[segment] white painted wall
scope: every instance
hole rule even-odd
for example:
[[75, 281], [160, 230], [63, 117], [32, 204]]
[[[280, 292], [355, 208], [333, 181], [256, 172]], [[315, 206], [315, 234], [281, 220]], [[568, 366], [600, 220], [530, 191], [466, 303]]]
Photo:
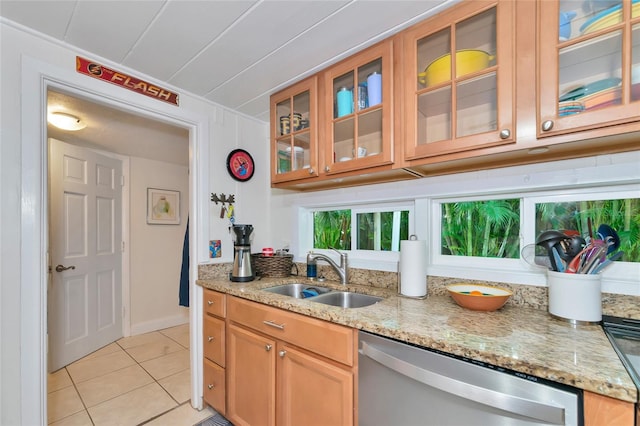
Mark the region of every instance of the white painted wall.
[[[130, 228], [129, 248], [130, 252], [130, 310], [131, 334], [135, 335], [188, 322], [188, 309], [178, 305], [178, 292], [182, 259], [182, 251], [189, 209], [188, 197], [189, 193], [188, 167], [136, 157], [130, 157], [130, 210], [129, 214]], [[146, 223], [147, 199], [147, 188], [165, 189], [180, 192], [180, 225], [154, 225]]]
[[[254, 228], [252, 247], [253, 252], [259, 251], [261, 247], [269, 246], [273, 243], [270, 225], [270, 197], [269, 129], [267, 124], [249, 120], [229, 111], [220, 111], [223, 113], [216, 115], [213, 125], [213, 130], [217, 135], [217, 140], [222, 146], [217, 145], [210, 151], [209, 166], [209, 188], [208, 201], [212, 193], [230, 195], [235, 195], [235, 224], [252, 224]], [[222, 258], [212, 259], [204, 263], [218, 263], [233, 262], [233, 237], [229, 230], [230, 222], [228, 218], [220, 218], [221, 205], [209, 201], [208, 214], [210, 239], [222, 240]], [[251, 180], [239, 183], [232, 178], [227, 171], [226, 164], [227, 154], [235, 148], [241, 148], [250, 153], [255, 163], [255, 175]]]
[[[38, 424], [46, 422], [46, 377], [45, 373], [46, 285], [46, 185], [44, 145], [46, 137], [45, 114], [46, 103], [45, 84], [51, 84], [79, 88], [87, 97], [126, 109], [132, 108], [155, 119], [193, 129], [190, 139], [192, 165], [197, 166], [197, 173], [190, 173], [190, 208], [197, 220], [191, 222], [192, 252], [192, 281], [198, 262], [208, 262], [208, 239], [223, 237], [226, 226], [211, 216], [215, 210], [208, 201], [211, 192], [234, 193], [238, 202], [238, 219], [256, 226], [256, 243], [262, 245], [270, 241], [268, 207], [269, 203], [268, 126], [186, 93], [180, 93], [180, 107], [175, 107], [75, 73], [75, 56], [82, 55], [158, 84], [154, 80], [132, 70], [117, 66], [91, 53], [73, 49], [41, 35], [31, 33], [3, 19], [0, 25], [0, 200], [0, 425]], [[226, 156], [232, 148], [244, 148], [252, 153], [256, 162], [256, 174], [251, 182], [236, 183], [226, 176]], [[192, 342], [201, 331], [197, 304], [192, 304], [190, 315], [192, 326]], [[201, 361], [201, 345], [193, 345], [192, 370], [196, 375]], [[194, 287], [192, 301], [200, 301], [201, 290]], [[201, 392], [201, 383], [192, 383], [192, 393]]]

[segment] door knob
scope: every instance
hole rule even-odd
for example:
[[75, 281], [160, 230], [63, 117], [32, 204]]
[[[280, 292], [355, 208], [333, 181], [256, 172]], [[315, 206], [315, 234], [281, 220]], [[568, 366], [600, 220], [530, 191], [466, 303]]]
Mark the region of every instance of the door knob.
[[55, 267], [56, 272], [61, 272], [69, 269], [74, 270], [75, 268], [75, 266], [71, 265], [73, 266], [66, 267], [60, 264]]

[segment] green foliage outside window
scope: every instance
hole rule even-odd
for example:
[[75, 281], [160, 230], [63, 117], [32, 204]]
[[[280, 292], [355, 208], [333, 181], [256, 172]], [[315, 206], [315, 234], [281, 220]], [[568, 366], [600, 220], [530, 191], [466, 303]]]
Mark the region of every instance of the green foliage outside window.
[[[517, 259], [520, 255], [520, 199], [515, 199], [445, 203], [441, 205], [442, 212], [441, 233], [442, 254], [446, 255]], [[623, 262], [640, 262], [640, 198], [611, 200], [543, 203], [536, 204], [536, 235], [550, 229], [578, 231], [583, 237], [589, 234], [587, 223], [589, 218], [592, 223], [592, 233], [596, 232], [599, 224], [607, 224], [617, 231], [621, 241], [620, 250], [624, 252]], [[357, 250], [398, 250], [391, 242], [408, 239], [409, 211], [400, 211], [400, 228], [394, 230], [394, 211], [386, 212], [366, 212], [357, 214]], [[314, 212], [314, 248], [326, 249], [331, 247], [341, 250], [351, 250], [352, 211], [347, 209]]]
[[[357, 240], [357, 249], [364, 250], [399, 251], [399, 241], [409, 239], [408, 233], [409, 211], [405, 211], [396, 212], [387, 212], [365, 213], [357, 214], [358, 229]], [[399, 229], [395, 230], [398, 233], [396, 246], [393, 245], [394, 223], [394, 213], [399, 213]]]
[[[409, 219], [409, 210], [399, 211], [357, 213], [356, 218], [357, 223], [355, 227], [357, 233], [355, 249], [362, 250], [399, 251], [399, 240], [408, 239]], [[352, 222], [352, 210], [336, 210], [334, 211], [322, 211], [314, 212], [314, 248], [320, 249], [335, 248], [341, 250], [351, 250]], [[398, 216], [399, 221], [395, 223], [396, 230], [394, 226], [394, 214]]]
[[597, 239], [597, 228], [602, 224], [607, 224], [617, 231], [621, 241], [619, 250], [624, 252], [622, 260], [628, 262], [640, 262], [640, 198], [628, 199], [585, 201], [554, 203], [542, 203], [536, 205], [536, 236], [546, 230], [554, 229], [559, 230], [574, 230], [584, 237], [589, 236], [588, 219], [592, 222], [592, 232]]
[[314, 248], [323, 249], [334, 248], [340, 250], [351, 250], [351, 210], [336, 210], [334, 211], [322, 211], [314, 212], [313, 216], [314, 220]]
[[520, 227], [520, 211], [518, 198], [508, 200], [494, 200], [471, 202], [459, 202], [442, 204], [442, 222], [441, 226], [442, 238], [442, 254], [461, 256], [474, 256], [500, 258], [518, 258], [520, 251], [519, 237]]

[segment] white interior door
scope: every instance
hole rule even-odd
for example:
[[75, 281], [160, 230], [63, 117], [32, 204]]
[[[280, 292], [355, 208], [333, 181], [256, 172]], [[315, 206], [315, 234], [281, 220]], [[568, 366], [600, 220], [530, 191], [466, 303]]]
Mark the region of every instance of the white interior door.
[[49, 139], [50, 231], [50, 255], [51, 275], [49, 293], [48, 335], [49, 339], [49, 370], [54, 371], [122, 337], [122, 206], [122, 161], [101, 155], [91, 150]]

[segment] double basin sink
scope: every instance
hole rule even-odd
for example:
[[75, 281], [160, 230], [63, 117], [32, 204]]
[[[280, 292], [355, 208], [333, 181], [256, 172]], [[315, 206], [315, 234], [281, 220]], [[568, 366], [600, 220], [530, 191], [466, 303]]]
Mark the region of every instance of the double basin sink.
[[301, 283], [290, 283], [262, 289], [265, 291], [288, 296], [300, 299], [305, 299], [314, 302], [345, 308], [356, 308], [368, 306], [381, 301], [381, 297], [346, 291], [335, 290], [331, 288]]

